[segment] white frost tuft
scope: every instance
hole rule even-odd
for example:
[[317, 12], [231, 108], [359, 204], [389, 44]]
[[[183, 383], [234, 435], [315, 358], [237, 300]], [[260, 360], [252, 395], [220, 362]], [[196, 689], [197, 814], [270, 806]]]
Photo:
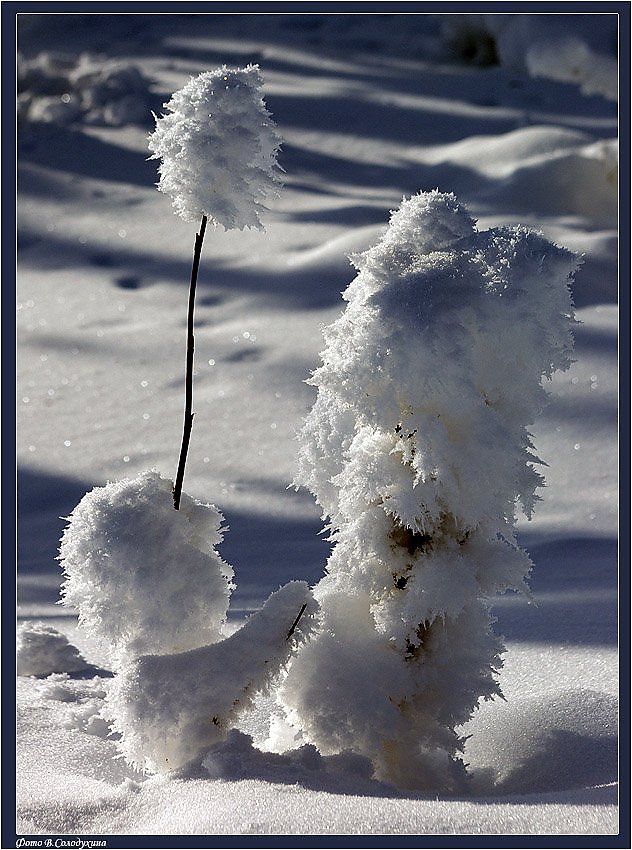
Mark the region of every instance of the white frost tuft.
[[59, 557], [66, 576], [62, 589], [64, 603], [78, 609], [80, 622], [110, 650], [115, 664], [125, 657], [151, 653], [184, 651], [221, 639], [232, 585], [233, 569], [220, 558], [215, 548], [223, 539], [222, 516], [215, 506], [202, 504], [183, 493], [180, 510], [173, 510], [171, 482], [154, 471], [146, 471], [131, 479], [111, 483], [87, 493], [73, 512], [62, 538]]
[[455, 197], [434, 191], [404, 200], [379, 244], [353, 259], [359, 273], [343, 295], [349, 303], [341, 317], [324, 331], [327, 346], [312, 380], [319, 394], [300, 434], [298, 483], [309, 486], [329, 521], [336, 544], [315, 595], [322, 607], [323, 629], [299, 654], [281, 691], [292, 720], [324, 754], [349, 749], [371, 757], [378, 777], [404, 787], [458, 789], [463, 769], [454, 756], [463, 747], [454, 727], [467, 721], [479, 701], [500, 693], [495, 674], [501, 665], [502, 641], [495, 635], [485, 599], [510, 588], [524, 590], [531, 562], [514, 541], [516, 499], [530, 516], [542, 482], [528, 429], [547, 401], [541, 379], [570, 366], [572, 309], [568, 283], [578, 260], [569, 252], [520, 227], [478, 232], [471, 217]]
[[164, 105], [170, 112], [156, 119], [156, 127], [148, 140], [153, 159], [160, 159], [158, 188], [171, 196], [175, 212], [187, 221], [197, 221], [204, 215], [227, 229], [262, 228], [259, 213], [264, 207], [264, 200], [278, 188], [280, 170], [276, 160], [281, 141], [261, 94], [262, 79], [258, 65], [249, 65], [244, 68], [229, 69], [225, 66], [193, 78]]

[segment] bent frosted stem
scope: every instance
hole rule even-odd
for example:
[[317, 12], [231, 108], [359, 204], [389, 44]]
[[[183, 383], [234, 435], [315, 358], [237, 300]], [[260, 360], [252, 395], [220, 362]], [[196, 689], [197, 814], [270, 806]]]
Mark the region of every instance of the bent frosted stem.
[[204, 214], [201, 219], [200, 230], [196, 235], [189, 293], [188, 310], [185, 385], [185, 407], [182, 442], [176, 478], [173, 489], [174, 509], [179, 510], [184, 475], [194, 415], [192, 411], [194, 342], [194, 310], [197, 279], [202, 247], [207, 222], [207, 218]]

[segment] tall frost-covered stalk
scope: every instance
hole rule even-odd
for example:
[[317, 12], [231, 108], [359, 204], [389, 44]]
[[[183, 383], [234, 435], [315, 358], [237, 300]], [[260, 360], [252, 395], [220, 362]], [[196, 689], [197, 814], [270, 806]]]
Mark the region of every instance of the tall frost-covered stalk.
[[179, 509], [184, 473], [194, 414], [192, 408], [194, 340], [194, 305], [198, 271], [207, 220], [226, 229], [263, 228], [259, 215], [266, 197], [276, 189], [279, 170], [276, 159], [281, 140], [261, 95], [262, 79], [258, 66], [249, 64], [246, 68], [229, 69], [225, 66], [193, 78], [164, 105], [168, 113], [156, 119], [156, 128], [148, 139], [152, 158], [160, 160], [158, 189], [170, 195], [175, 212], [187, 221], [201, 221], [195, 241], [188, 305], [186, 368], [185, 377], [185, 408], [182, 443], [174, 488], [174, 508]]
[[300, 433], [299, 482], [311, 489], [328, 520], [335, 545], [315, 595], [321, 606], [322, 628], [300, 652], [280, 694], [293, 720], [324, 754], [351, 748], [372, 758], [377, 776], [404, 788], [458, 790], [465, 775], [457, 727], [469, 719], [478, 702], [500, 694], [497, 677], [504, 645], [494, 633], [487, 600], [508, 588], [525, 590], [531, 561], [515, 542], [516, 501], [530, 517], [537, 499], [536, 490], [542, 483], [528, 430], [547, 400], [541, 380], [570, 365], [572, 305], [568, 284], [578, 262], [571, 253], [520, 227], [477, 232], [474, 221], [453, 195], [429, 192], [404, 200], [379, 244], [352, 259], [359, 273], [344, 294], [347, 310], [325, 331], [326, 349], [311, 382], [318, 388], [317, 399]]

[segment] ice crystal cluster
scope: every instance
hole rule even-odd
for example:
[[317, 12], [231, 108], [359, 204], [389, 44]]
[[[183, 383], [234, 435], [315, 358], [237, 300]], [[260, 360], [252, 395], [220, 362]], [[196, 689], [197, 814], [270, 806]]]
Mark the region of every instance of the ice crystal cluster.
[[380, 243], [352, 259], [359, 272], [344, 294], [348, 304], [342, 316], [325, 330], [326, 347], [312, 381], [319, 393], [300, 435], [298, 483], [310, 487], [329, 522], [335, 544], [324, 577], [315, 588], [323, 625], [292, 665], [280, 695], [293, 720], [324, 755], [349, 749], [371, 758], [377, 776], [401, 787], [457, 790], [464, 778], [457, 727], [467, 721], [478, 703], [500, 693], [496, 674], [501, 666], [502, 640], [494, 634], [487, 600], [506, 589], [525, 590], [531, 561], [514, 539], [517, 501], [530, 517], [542, 483], [528, 430], [546, 403], [542, 379], [570, 365], [572, 313], [569, 281], [578, 264], [574, 255], [521, 226], [478, 232], [473, 219], [453, 195], [433, 191], [404, 200]]
[[227, 229], [262, 228], [259, 214], [267, 197], [276, 192], [280, 171], [277, 162], [277, 155], [281, 141], [261, 94], [262, 78], [258, 65], [249, 65], [244, 68], [229, 69], [225, 66], [190, 79], [164, 106], [168, 113], [156, 118], [156, 127], [148, 140], [153, 159], [160, 159], [158, 189], [171, 196], [175, 212], [187, 221], [197, 221], [204, 215]]
[[62, 589], [64, 603], [78, 609], [80, 623], [109, 650], [116, 666], [128, 658], [150, 653], [168, 653], [189, 650], [221, 639], [232, 586], [233, 569], [221, 559], [216, 548], [223, 538], [222, 515], [215, 506], [200, 503], [183, 493], [180, 511], [173, 510], [172, 482], [150, 469], [131, 479], [109, 483], [87, 493], [72, 513], [62, 538], [59, 557], [66, 576]]

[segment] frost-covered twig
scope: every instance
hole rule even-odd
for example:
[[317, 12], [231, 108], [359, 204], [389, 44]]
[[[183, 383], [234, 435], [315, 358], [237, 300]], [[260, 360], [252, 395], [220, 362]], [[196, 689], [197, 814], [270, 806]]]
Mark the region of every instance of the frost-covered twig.
[[288, 632], [286, 636], [286, 640], [290, 639], [294, 633], [299, 622], [307, 606], [307, 603], [304, 603], [299, 611]]
[[[260, 94], [262, 79], [256, 66], [233, 70], [224, 67], [190, 80], [166, 105], [170, 113], [158, 119], [148, 147], [161, 160], [159, 189], [171, 194], [176, 212], [187, 220], [202, 219], [195, 241], [188, 300], [184, 428], [175, 485], [151, 469], [131, 479], [107, 484], [86, 494], [73, 512], [63, 536], [59, 556], [64, 568], [63, 602], [78, 609], [80, 621], [109, 651], [115, 675], [108, 689], [107, 717], [121, 734], [121, 748], [130, 762], [150, 771], [174, 770], [227, 733], [234, 718], [243, 710], [257, 690], [267, 687], [310, 633], [318, 606], [305, 582], [293, 582], [278, 590], [238, 632], [226, 639], [223, 630], [234, 573], [214, 548], [223, 539], [222, 516], [215, 506], [197, 502], [182, 491], [193, 418], [194, 312], [197, 281], [207, 221], [229, 228], [262, 227], [259, 215], [264, 197], [277, 187], [276, 158], [280, 142]], [[296, 609], [299, 613], [287, 628]]]
[[262, 79], [257, 65], [249, 65], [245, 68], [230, 69], [225, 66], [193, 78], [164, 105], [168, 113], [156, 119], [156, 127], [148, 143], [154, 159], [160, 159], [158, 190], [170, 194], [175, 212], [187, 221], [201, 220], [200, 230], [196, 237], [189, 295], [184, 427], [178, 467], [173, 490], [174, 508], [179, 509], [185, 468], [193, 421], [192, 402], [193, 356], [194, 347], [193, 322], [195, 291], [201, 251], [207, 220], [226, 229], [262, 228], [259, 213], [266, 197], [275, 191], [279, 182], [277, 156], [281, 141], [261, 95]]

